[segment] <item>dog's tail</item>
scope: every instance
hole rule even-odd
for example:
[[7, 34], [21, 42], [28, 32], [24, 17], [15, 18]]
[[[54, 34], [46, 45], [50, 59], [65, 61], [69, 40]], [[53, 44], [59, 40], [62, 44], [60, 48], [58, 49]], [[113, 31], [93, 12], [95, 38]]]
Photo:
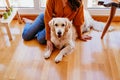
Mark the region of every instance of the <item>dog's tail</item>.
[[[84, 13], [85, 25], [84, 27], [86, 27], [82, 30], [85, 31], [89, 31], [90, 29], [91, 28], [92, 28], [97, 31], [103, 31], [104, 27], [105, 27], [105, 23], [103, 22], [97, 21], [93, 19], [88, 11], [89, 10], [84, 9]], [[108, 30], [109, 31], [110, 31], [114, 30], [113, 26], [110, 26]]]

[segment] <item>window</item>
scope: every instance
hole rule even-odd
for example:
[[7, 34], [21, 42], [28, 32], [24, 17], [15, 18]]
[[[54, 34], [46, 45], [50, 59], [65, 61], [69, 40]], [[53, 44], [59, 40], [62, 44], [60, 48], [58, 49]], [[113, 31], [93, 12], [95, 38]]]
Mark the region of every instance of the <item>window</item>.
[[[21, 14], [38, 14], [44, 11], [45, 5], [46, 7], [46, 1], [48, 0], [28, 0], [30, 1], [26, 0], [13, 0], [13, 2], [16, 1], [18, 1], [20, 9], [19, 12], [20, 10]], [[28, 4], [28, 2], [29, 2], [29, 3]], [[24, 4], [23, 5], [23, 3], [24, 3]]]
[[40, 7], [43, 7], [43, 9], [46, 5], [46, 0], [40, 0]]
[[0, 0], [0, 8], [4, 8], [6, 5], [5, 0]]
[[[48, 0], [9, 0], [10, 4], [11, 4], [15, 7], [18, 7], [19, 9], [19, 13], [22, 14], [38, 14], [42, 12], [44, 12], [45, 7], [46, 5], [46, 1]], [[91, 15], [109, 15], [110, 8], [106, 8], [102, 6], [98, 6], [97, 3], [98, 0], [83, 0], [84, 2], [85, 7], [88, 9]], [[3, 7], [5, 8], [6, 5], [5, 0], [0, 0], [0, 8], [4, 8]], [[116, 15], [120, 15], [120, 9], [117, 9]]]
[[34, 7], [34, 0], [9, 0], [9, 1], [11, 5], [12, 3], [13, 7], [17, 7], [16, 6], [20, 8], [29, 8]]
[[93, 1], [89, 0], [87, 1], [88, 3], [87, 4], [87, 8], [106, 8], [102, 6], [98, 6], [97, 2], [99, 1], [97, 0], [91, 0]]
[[[25, 8], [30, 7], [34, 7], [34, 0], [28, 0], [30, 1], [26, 0], [8, 0], [10, 3], [10, 5], [14, 6], [12, 7], [17, 7], [22, 8], [20, 7]], [[2, 8], [6, 7], [6, 1], [5, 3], [6, 0], [0, 0], [0, 8]]]
[[[103, 6], [100, 6], [97, 4], [98, 0], [84, 0], [85, 6], [89, 11], [91, 15], [105, 15], [103, 16], [108, 15], [110, 14], [110, 8], [107, 8]], [[116, 13], [115, 15], [118, 16], [120, 16], [120, 9], [117, 8]]]

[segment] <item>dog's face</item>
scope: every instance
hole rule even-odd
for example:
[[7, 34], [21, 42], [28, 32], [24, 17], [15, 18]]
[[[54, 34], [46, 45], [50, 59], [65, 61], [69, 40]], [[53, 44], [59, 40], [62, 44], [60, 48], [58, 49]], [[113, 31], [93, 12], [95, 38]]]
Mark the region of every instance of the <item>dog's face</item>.
[[59, 38], [61, 38], [64, 34], [66, 32], [69, 30], [70, 26], [72, 26], [72, 23], [66, 18], [52, 18], [54, 19], [50, 20], [49, 25], [52, 31], [55, 31], [56, 36]]

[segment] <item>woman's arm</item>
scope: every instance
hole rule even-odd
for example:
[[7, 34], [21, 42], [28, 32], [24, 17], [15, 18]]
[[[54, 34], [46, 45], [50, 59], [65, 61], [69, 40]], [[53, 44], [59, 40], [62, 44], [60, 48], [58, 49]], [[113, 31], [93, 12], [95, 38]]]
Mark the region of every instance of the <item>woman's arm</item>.
[[81, 4], [80, 8], [77, 9], [77, 12], [73, 20], [73, 25], [75, 26], [78, 36], [78, 38], [81, 38], [82, 33], [81, 32], [81, 28], [84, 23], [84, 13], [83, 4]]
[[48, 24], [49, 22], [52, 18], [52, 16], [54, 8], [54, 1], [52, 0], [47, 0], [45, 11], [44, 19], [46, 32], [46, 40], [50, 40], [50, 28]]
[[86, 41], [91, 39], [93, 37], [91, 37], [87, 35], [83, 35], [81, 31], [82, 26], [83, 28], [84, 22], [84, 8], [82, 3], [79, 9], [78, 7], [78, 9], [76, 15], [73, 20], [73, 23], [76, 29], [78, 36], [79, 39], [83, 41]]
[[46, 36], [47, 44], [47, 48], [50, 49], [51, 53], [53, 49], [53, 45], [50, 39], [50, 28], [48, 24], [49, 22], [52, 18], [54, 7], [54, 1], [52, 0], [47, 0], [45, 11], [44, 20], [46, 32]]

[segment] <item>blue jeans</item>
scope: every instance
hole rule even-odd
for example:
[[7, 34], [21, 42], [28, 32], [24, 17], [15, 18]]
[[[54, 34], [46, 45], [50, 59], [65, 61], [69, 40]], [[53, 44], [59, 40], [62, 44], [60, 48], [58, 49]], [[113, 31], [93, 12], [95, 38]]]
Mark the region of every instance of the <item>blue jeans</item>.
[[26, 41], [28, 41], [36, 37], [39, 43], [44, 44], [46, 43], [45, 37], [46, 33], [45, 35], [45, 29], [44, 18], [44, 14], [43, 13], [41, 14], [37, 17], [33, 23], [26, 23], [24, 29], [23, 28], [22, 38]]

